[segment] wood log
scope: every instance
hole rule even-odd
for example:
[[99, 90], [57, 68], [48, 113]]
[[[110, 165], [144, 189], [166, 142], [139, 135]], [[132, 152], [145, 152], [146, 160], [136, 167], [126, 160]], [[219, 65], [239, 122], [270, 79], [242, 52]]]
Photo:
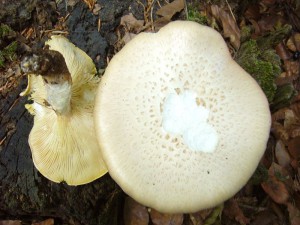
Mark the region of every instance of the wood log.
[[[78, 186], [69, 186], [63, 183], [58, 184], [50, 181], [43, 177], [34, 167], [28, 142], [28, 138], [33, 122], [33, 118], [27, 111], [24, 106], [28, 102], [27, 97], [20, 97], [19, 95], [26, 87], [27, 81], [26, 76], [21, 74], [18, 62], [12, 62], [11, 65], [6, 65], [6, 69], [0, 68], [0, 220], [5, 219], [18, 219], [26, 221], [30, 224], [33, 220], [40, 220], [48, 218], [55, 218], [55, 224], [98, 224], [102, 225], [113, 224], [121, 224], [117, 215], [122, 211], [123, 193], [113, 180], [107, 175], [89, 184]], [[78, 3], [74, 8], [67, 22], [70, 32], [69, 38], [76, 44], [81, 43], [80, 47], [90, 55], [95, 60], [97, 55], [101, 55], [101, 61], [95, 62], [98, 67], [104, 67], [107, 51], [107, 45], [110, 41], [103, 37], [103, 32], [106, 32], [107, 36], [111, 38], [119, 17], [122, 15], [122, 11], [127, 9], [130, 3], [129, 0], [123, 1], [113, 0], [111, 1], [100, 1], [100, 3], [105, 5], [101, 15], [103, 26], [102, 34], [97, 31], [96, 21], [98, 17], [92, 14], [83, 2]], [[93, 34], [87, 41], [81, 38], [85, 38], [80, 29], [85, 30], [87, 34]], [[36, 0], [29, 3], [35, 4], [42, 1]], [[94, 51], [99, 47], [98, 52]], [[59, 10], [66, 10], [62, 8]], [[33, 18], [40, 18], [36, 16]]]
[[[9, 218], [20, 219], [32, 218], [37, 219], [42, 217], [47, 218], [53, 218], [63, 222], [85, 224], [111, 224], [110, 219], [113, 218], [114, 208], [122, 195], [120, 190], [108, 175], [105, 176], [89, 184], [80, 186], [69, 186], [63, 183], [59, 184], [51, 182], [42, 176], [35, 168], [32, 161], [30, 149], [28, 143], [28, 136], [32, 126], [33, 118], [24, 107], [27, 97], [19, 97], [19, 93], [23, 90], [26, 85], [26, 77], [18, 77], [12, 86], [1, 93], [0, 106], [0, 112], [1, 124], [0, 131], [2, 143], [0, 150], [0, 218], [5, 219]], [[2, 79], [6, 73], [1, 73]]]

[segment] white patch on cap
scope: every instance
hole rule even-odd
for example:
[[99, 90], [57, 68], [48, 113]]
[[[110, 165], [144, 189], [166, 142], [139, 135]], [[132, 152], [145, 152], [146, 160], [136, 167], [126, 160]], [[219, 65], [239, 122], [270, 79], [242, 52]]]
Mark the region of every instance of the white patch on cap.
[[200, 105], [198, 107], [196, 100], [197, 96], [195, 92], [190, 91], [186, 91], [181, 94], [169, 94], [166, 99], [164, 103], [162, 115], [162, 125], [164, 129], [168, 132], [172, 134], [178, 134], [182, 136], [185, 144], [187, 145], [190, 150], [195, 151], [208, 152], [212, 152], [216, 149], [218, 142], [218, 135], [214, 127], [207, 122], [209, 115], [210, 111], [205, 107]]

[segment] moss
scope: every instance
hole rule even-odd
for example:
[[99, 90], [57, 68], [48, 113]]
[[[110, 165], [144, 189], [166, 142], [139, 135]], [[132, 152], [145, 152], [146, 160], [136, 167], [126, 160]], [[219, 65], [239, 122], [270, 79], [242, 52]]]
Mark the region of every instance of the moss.
[[266, 61], [271, 63], [273, 67], [274, 73], [274, 74], [276, 77], [280, 75], [281, 71], [281, 60], [279, 56], [277, 55], [275, 50], [271, 49], [267, 49], [267, 50], [261, 52], [261, 55], [262, 59]]
[[280, 59], [274, 50], [270, 49], [266, 51], [262, 51], [258, 46], [256, 40], [251, 39], [243, 43], [240, 48], [238, 52], [236, 60], [246, 71], [254, 77], [266, 95], [270, 104], [273, 100], [276, 92], [275, 78], [281, 73], [281, 64]]
[[286, 37], [289, 35], [292, 29], [292, 26], [287, 24], [283, 26], [279, 25], [275, 28], [275, 30], [270, 32], [265, 35], [258, 38], [257, 41], [258, 46], [262, 49], [260, 50], [266, 50], [274, 47], [278, 44]]
[[285, 84], [285, 85], [278, 87], [278, 88], [275, 94], [273, 104], [272, 102], [271, 109], [273, 111], [275, 111], [281, 108], [285, 107], [289, 105], [292, 99], [297, 93], [295, 90], [293, 85], [291, 84]]
[[4, 24], [0, 24], [0, 67], [4, 67], [5, 61], [8, 60], [12, 61], [15, 60], [17, 47], [18, 46], [16, 41], [12, 41], [10, 40], [13, 35], [14, 37], [14, 31], [8, 26]]
[[197, 7], [192, 4], [191, 4], [187, 6], [188, 10], [188, 13], [187, 18], [188, 16], [187, 20], [197, 22], [203, 25], [208, 25], [208, 20], [206, 16], [206, 15], [201, 14], [201, 13], [197, 8]]
[[7, 36], [12, 32], [14, 31], [9, 27], [10, 26], [4, 24], [0, 24], [0, 37], [1, 39]]
[[13, 42], [8, 45], [2, 50], [0, 50], [0, 67], [4, 67], [4, 64], [6, 60], [12, 61], [15, 60], [16, 56], [17, 44], [17, 42], [15, 41]]
[[245, 42], [247, 39], [248, 41], [251, 36], [252, 30], [250, 26], [243, 26], [241, 29], [241, 42]]
[[3, 55], [2, 54], [1, 50], [0, 52], [0, 67], [4, 67], [4, 63], [5, 59]]
[[254, 185], [258, 185], [268, 180], [268, 170], [264, 165], [260, 164], [259, 164], [256, 170], [252, 176], [250, 180], [250, 183]]
[[204, 224], [205, 225], [212, 225], [221, 224], [221, 217], [224, 207], [224, 203], [223, 203], [220, 205], [215, 207], [212, 212], [208, 217], [208, 218], [205, 219]]

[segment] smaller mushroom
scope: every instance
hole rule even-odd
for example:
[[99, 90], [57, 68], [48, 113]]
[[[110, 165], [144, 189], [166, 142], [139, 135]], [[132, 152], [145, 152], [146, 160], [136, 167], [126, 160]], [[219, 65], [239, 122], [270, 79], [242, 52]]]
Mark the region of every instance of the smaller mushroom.
[[100, 80], [95, 74], [96, 70], [92, 60], [88, 55], [68, 41], [64, 36], [52, 36], [50, 40], [45, 43], [51, 50], [44, 50], [39, 53], [26, 56], [21, 63], [21, 67], [24, 72], [28, 74], [28, 88], [20, 95], [25, 95], [29, 94], [34, 103], [25, 105], [29, 112], [34, 115], [34, 125], [29, 136], [29, 143], [32, 153], [33, 161], [37, 169], [47, 178], [55, 182], [60, 182], [64, 181], [70, 185], [81, 185], [92, 181], [104, 175], [107, 170], [102, 158], [95, 134], [93, 119], [93, 115], [95, 92]]
[[211, 28], [187, 21], [176, 21], [168, 24], [157, 33], [140, 33], [112, 58], [100, 83], [95, 103], [95, 126], [102, 153], [110, 174], [126, 193], [140, 203], [165, 213], [175, 213], [192, 212], [216, 206], [234, 195], [244, 186], [255, 170], [265, 150], [269, 134], [271, 121], [268, 102], [262, 90], [253, 78], [248, 74], [233, 60], [221, 35]]

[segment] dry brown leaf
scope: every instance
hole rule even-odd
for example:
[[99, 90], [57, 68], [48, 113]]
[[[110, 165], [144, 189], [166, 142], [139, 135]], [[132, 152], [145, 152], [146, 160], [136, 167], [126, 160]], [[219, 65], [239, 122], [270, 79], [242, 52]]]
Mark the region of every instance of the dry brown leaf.
[[74, 7], [80, 0], [69, 0], [66, 2], [68, 6]]
[[136, 34], [143, 30], [144, 20], [138, 20], [134, 17], [132, 13], [129, 14], [121, 17], [120, 25], [124, 26], [127, 32], [132, 32]]
[[291, 76], [290, 74], [286, 72], [282, 72], [275, 80], [275, 82], [277, 86], [281, 86], [286, 84], [290, 84], [294, 81], [296, 77]]
[[285, 118], [285, 111], [289, 109], [287, 108], [282, 108], [272, 114], [272, 122], [279, 122], [281, 120], [283, 121]]
[[164, 6], [157, 10], [156, 14], [165, 18], [168, 20], [172, 20], [170, 19], [177, 13], [183, 10], [184, 8], [184, 0], [176, 0]]
[[224, 208], [223, 213], [231, 219], [233, 219], [238, 222], [238, 223], [242, 225], [245, 224], [249, 224], [250, 222], [249, 218], [246, 217], [235, 199], [230, 199], [230, 200], [226, 202]]
[[288, 150], [291, 156], [295, 159], [300, 159], [300, 137], [296, 137], [294, 138], [288, 142]]
[[[295, 192], [293, 196], [293, 202], [292, 202], [299, 210], [300, 208], [300, 191], [296, 192]], [[300, 173], [300, 168], [296, 169], [298, 170], [298, 175], [297, 173], [298, 179], [299, 181]]]
[[89, 8], [91, 10], [94, 8], [96, 1], [97, 0], [83, 0], [85, 3]]
[[291, 105], [291, 108], [299, 119], [300, 117], [300, 100], [299, 102], [300, 98], [300, 94], [299, 94], [294, 98], [297, 99], [297, 103], [296, 101], [295, 103]]
[[211, 213], [212, 213], [213, 209], [205, 209], [207, 210], [202, 210], [198, 212], [189, 214], [189, 218], [190, 218], [191, 225], [204, 225], [205, 220], [208, 218]]
[[277, 160], [279, 164], [280, 165], [284, 167], [290, 166], [289, 165], [291, 161], [290, 155], [289, 154], [286, 149], [285, 144], [280, 140], [278, 140], [275, 147], [275, 155]]
[[183, 223], [183, 214], [167, 214], [161, 213], [153, 209], [151, 209], [150, 214], [151, 220], [153, 224], [154, 225], [182, 225]]
[[132, 33], [125, 33], [125, 34], [122, 39], [122, 41], [125, 45], [126, 44], [133, 39], [136, 35], [137, 34]]
[[21, 221], [17, 220], [0, 220], [0, 225], [21, 225], [22, 224]]
[[295, 114], [293, 110], [289, 109], [288, 108], [285, 112], [284, 127], [286, 129], [291, 129], [296, 125], [298, 124], [299, 120], [299, 119]]
[[276, 163], [272, 163], [272, 164], [268, 171], [268, 180], [264, 182], [261, 183], [261, 185], [265, 192], [270, 196], [273, 201], [279, 204], [286, 204], [288, 200], [289, 196], [289, 193], [285, 184], [285, 183], [277, 178], [278, 174], [276, 173], [281, 172], [282, 172], [282, 168], [278, 165]]
[[276, 52], [281, 59], [283, 60], [287, 60], [291, 58], [292, 56], [291, 54], [287, 49], [283, 42], [280, 42], [275, 48]]
[[235, 49], [238, 49], [240, 46], [240, 39], [241, 37], [240, 30], [233, 16], [228, 12], [216, 5], [212, 5], [211, 8], [212, 14], [218, 21], [222, 23], [223, 30], [224, 34], [224, 37], [229, 38], [231, 43]]
[[298, 78], [299, 72], [299, 65], [300, 65], [299, 61], [287, 60], [284, 61], [284, 66], [283, 66], [285, 71], [288, 73], [288, 76], [295, 76], [295, 78]]
[[276, 2], [276, 0], [261, 0], [260, 3], [261, 4], [265, 5], [269, 7], [275, 4]]
[[291, 225], [299, 225], [300, 223], [300, 210], [295, 207], [295, 206], [290, 203], [288, 203], [288, 207], [290, 222]]
[[283, 126], [283, 125], [278, 122], [277, 123], [276, 121], [272, 123], [272, 133], [275, 135], [276, 139], [280, 139], [281, 140], [286, 144], [289, 139], [289, 134]]
[[269, 210], [264, 210], [266, 211], [262, 211], [258, 213], [255, 217], [255, 218], [251, 223], [251, 225], [268, 225], [273, 224], [271, 225], [276, 225], [276, 221], [278, 220], [274, 214], [274, 213]]
[[249, 20], [253, 20], [256, 21], [260, 19], [261, 15], [259, 12], [259, 5], [257, 4], [249, 4], [248, 8], [247, 9], [244, 14], [245, 18]]
[[273, 31], [275, 27], [279, 24], [284, 24], [284, 20], [282, 16], [280, 15], [274, 14], [270, 14], [266, 13], [266, 15], [263, 15], [261, 19], [258, 22], [260, 29], [261, 33], [264, 34], [268, 32]]
[[159, 30], [170, 22], [170, 20], [164, 17], [163, 17], [156, 19], [154, 23], [154, 27], [156, 32], [159, 31]]
[[49, 219], [39, 222], [32, 223], [32, 225], [54, 225], [54, 219]]
[[129, 197], [128, 196], [125, 200], [124, 211], [124, 225], [148, 225], [149, 221], [149, 215], [146, 207], [141, 205], [131, 198]]
[[102, 6], [101, 5], [97, 3], [97, 4], [94, 5], [93, 12], [94, 15], [99, 15], [99, 13], [102, 8]]
[[300, 51], [300, 33], [296, 33], [292, 35], [288, 40], [286, 44], [289, 49], [294, 52], [299, 51]]

